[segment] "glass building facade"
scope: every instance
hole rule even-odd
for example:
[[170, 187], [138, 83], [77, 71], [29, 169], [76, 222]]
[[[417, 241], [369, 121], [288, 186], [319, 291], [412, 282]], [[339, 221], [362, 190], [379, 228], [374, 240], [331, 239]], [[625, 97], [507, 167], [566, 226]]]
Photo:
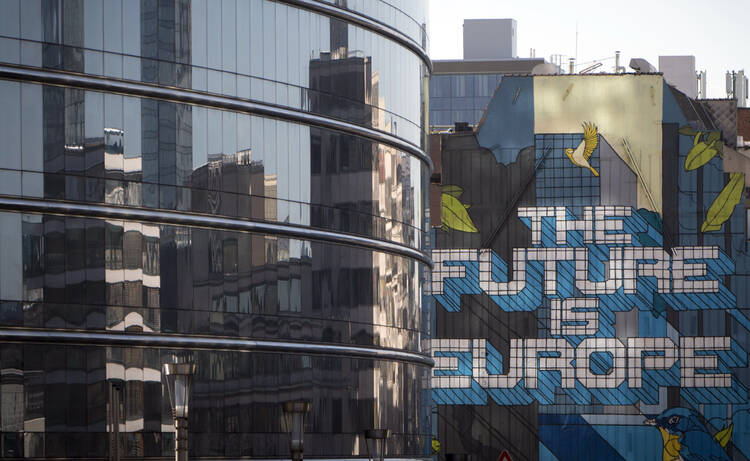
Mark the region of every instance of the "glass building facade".
[[475, 125], [479, 122], [502, 76], [499, 72], [489, 74], [444, 74], [432, 75], [430, 83], [430, 108], [429, 113], [431, 126], [436, 128], [453, 126], [457, 122], [464, 122]]
[[432, 360], [424, 340], [429, 322], [422, 301], [423, 277], [427, 268], [425, 212], [431, 164], [424, 152], [429, 63], [425, 30], [426, 0], [315, 1], [311, 0], [3, 0], [0, 4], [0, 270], [0, 458], [141, 458], [174, 456], [174, 427], [162, 366], [176, 357], [190, 357], [197, 365], [189, 408], [190, 459], [289, 458], [288, 436], [282, 423], [281, 402], [302, 399], [312, 402], [305, 433], [305, 458], [321, 459], [366, 457], [364, 429], [388, 428], [387, 456], [415, 460], [429, 455], [430, 433], [428, 379]]
[[509, 76], [531, 75], [535, 67], [546, 62], [541, 58], [526, 58], [492, 59], [436, 60], [430, 77], [429, 100], [429, 122], [432, 132], [440, 132], [453, 127], [457, 123], [468, 123], [471, 127], [479, 124], [487, 107], [502, 79]]

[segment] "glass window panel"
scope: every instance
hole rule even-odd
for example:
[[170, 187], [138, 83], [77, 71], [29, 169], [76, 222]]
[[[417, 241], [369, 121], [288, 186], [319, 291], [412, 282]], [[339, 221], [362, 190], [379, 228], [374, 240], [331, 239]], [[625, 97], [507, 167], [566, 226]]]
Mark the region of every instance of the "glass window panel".
[[[221, 27], [222, 39], [221, 43], [222, 57], [222, 69], [231, 72], [237, 72], [237, 21], [237, 9], [236, 0], [222, 0], [220, 5], [221, 11]], [[219, 7], [219, 5], [214, 6]]]
[[2, 3], [3, 13], [0, 17], [0, 34], [9, 37], [20, 37], [20, 10], [21, 12], [20, 0], [8, 0]]
[[4, 109], [0, 114], [0, 137], [3, 141], [3, 148], [0, 152], [0, 163], [3, 167], [8, 168], [20, 169], [21, 165], [21, 121], [19, 115], [21, 108], [21, 84], [16, 82], [4, 81], [0, 81], [0, 103]]
[[212, 3], [211, 5], [207, 4], [206, 13], [206, 40], [207, 66], [215, 69], [220, 68], [222, 57], [221, 44], [222, 22], [222, 8]]

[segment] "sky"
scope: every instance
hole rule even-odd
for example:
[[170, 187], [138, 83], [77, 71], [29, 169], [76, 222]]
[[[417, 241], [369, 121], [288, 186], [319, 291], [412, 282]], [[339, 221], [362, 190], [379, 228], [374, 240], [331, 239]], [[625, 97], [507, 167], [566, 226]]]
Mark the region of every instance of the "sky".
[[726, 98], [725, 74], [727, 70], [745, 70], [746, 75], [750, 74], [750, 0], [513, 0], [429, 0], [430, 59], [461, 59], [463, 54], [462, 27], [464, 19], [487, 18], [514, 18], [517, 22], [517, 57], [528, 58], [531, 47], [536, 49], [536, 57], [549, 59], [552, 54], [566, 55], [564, 68], [568, 69], [567, 58], [576, 56], [576, 25], [578, 30], [577, 53], [580, 70], [593, 61], [611, 57], [596, 72], [613, 71], [615, 50], [621, 51], [621, 63], [630, 73], [629, 62], [632, 57], [645, 58], [658, 69], [658, 55], [695, 55], [697, 71], [705, 70], [707, 74], [707, 97], [712, 98]]

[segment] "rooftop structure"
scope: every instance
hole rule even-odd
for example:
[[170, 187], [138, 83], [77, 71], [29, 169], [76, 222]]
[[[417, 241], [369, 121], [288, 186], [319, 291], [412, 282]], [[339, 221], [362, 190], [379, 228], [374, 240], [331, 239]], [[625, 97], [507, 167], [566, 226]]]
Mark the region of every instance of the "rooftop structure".
[[517, 24], [514, 19], [465, 19], [463, 26], [463, 59], [468, 60], [488, 60], [517, 58], [516, 44], [517, 38], [516, 30]]

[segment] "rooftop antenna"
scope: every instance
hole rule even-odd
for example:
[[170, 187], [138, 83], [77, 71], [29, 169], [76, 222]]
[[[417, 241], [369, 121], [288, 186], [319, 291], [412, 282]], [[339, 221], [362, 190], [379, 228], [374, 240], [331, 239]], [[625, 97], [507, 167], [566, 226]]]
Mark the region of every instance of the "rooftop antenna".
[[576, 27], [575, 46], [575, 56], [576, 63], [578, 60], [578, 21], [576, 21]]

